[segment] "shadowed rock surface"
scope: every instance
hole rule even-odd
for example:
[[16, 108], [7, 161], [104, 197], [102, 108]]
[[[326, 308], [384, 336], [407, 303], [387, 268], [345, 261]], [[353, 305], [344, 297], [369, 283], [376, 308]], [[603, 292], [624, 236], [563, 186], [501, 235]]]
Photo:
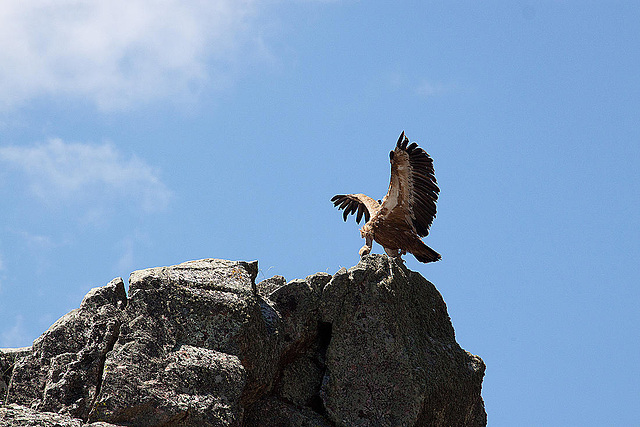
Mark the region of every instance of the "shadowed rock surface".
[[257, 263], [208, 259], [137, 271], [131, 274], [128, 299], [121, 278], [90, 291], [79, 308], [62, 317], [29, 348], [0, 352], [0, 402], [0, 426], [54, 425], [69, 426], [92, 425], [177, 426], [486, 426], [486, 415], [480, 392], [485, 368], [481, 359], [459, 348], [443, 299], [433, 284], [384, 255], [368, 255], [354, 267], [334, 274], [319, 273], [289, 282], [277, 275], [256, 285]]
[[4, 403], [13, 371], [16, 360], [17, 361], [28, 355], [31, 351], [33, 347], [24, 347], [22, 348], [10, 348], [0, 349], [0, 406]]

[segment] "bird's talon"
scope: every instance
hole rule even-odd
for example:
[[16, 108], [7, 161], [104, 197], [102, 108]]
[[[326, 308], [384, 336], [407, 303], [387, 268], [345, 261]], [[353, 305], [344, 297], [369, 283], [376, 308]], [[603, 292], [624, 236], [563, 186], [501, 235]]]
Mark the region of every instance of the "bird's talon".
[[360, 249], [359, 253], [361, 257], [370, 253], [372, 247], [365, 245]]

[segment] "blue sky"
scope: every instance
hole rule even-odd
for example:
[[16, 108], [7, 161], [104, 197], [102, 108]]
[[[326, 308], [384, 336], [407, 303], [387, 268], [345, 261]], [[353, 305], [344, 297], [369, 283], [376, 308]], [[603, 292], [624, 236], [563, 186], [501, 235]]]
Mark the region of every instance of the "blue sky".
[[528, 1], [499, 2], [259, 1], [185, 1], [115, 0], [108, 2], [4, 0], [0, 6], [0, 322], [0, 347], [27, 346], [59, 317], [78, 306], [86, 291], [135, 270], [209, 257], [260, 261], [259, 280], [278, 274], [290, 279], [356, 265], [362, 241], [354, 220], [345, 223], [329, 201], [335, 193], [362, 192], [378, 198], [386, 193], [389, 177], [388, 155], [402, 129], [432, 155], [441, 192], [437, 217], [425, 241], [444, 256], [439, 263], [424, 265], [407, 256], [407, 266], [431, 280], [445, 297], [460, 346], [482, 357], [487, 365], [483, 394], [491, 426], [573, 426], [634, 425], [640, 422], [639, 306], [640, 250], [640, 4], [636, 2]]

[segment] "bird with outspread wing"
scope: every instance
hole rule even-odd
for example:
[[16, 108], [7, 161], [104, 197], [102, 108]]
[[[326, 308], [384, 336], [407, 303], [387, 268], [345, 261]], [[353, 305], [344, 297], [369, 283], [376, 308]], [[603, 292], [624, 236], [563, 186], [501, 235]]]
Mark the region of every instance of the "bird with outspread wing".
[[422, 242], [421, 237], [427, 236], [431, 225], [436, 215], [436, 203], [439, 192], [435, 175], [432, 158], [414, 142], [410, 144], [403, 131], [399, 138], [394, 150], [390, 152], [391, 178], [388, 191], [381, 203], [363, 194], [347, 194], [334, 196], [331, 200], [337, 208], [344, 210], [343, 217], [345, 222], [349, 214], [355, 214], [357, 224], [364, 218], [366, 224], [359, 230], [366, 243], [359, 251], [361, 256], [369, 254], [374, 240], [383, 246], [386, 254], [394, 258], [399, 258], [408, 252], [412, 253], [418, 261], [425, 263], [439, 261], [442, 256]]

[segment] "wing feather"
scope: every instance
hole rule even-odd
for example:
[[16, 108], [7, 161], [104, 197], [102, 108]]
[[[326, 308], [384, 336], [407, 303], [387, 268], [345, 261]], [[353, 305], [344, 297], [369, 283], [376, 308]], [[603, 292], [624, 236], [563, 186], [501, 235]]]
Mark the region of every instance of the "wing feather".
[[343, 219], [346, 223], [347, 218], [349, 214], [349, 209], [348, 207], [344, 209], [343, 215]]
[[391, 178], [388, 192], [383, 201], [381, 208], [383, 214], [392, 215], [396, 218], [410, 218], [411, 223], [420, 237], [428, 235], [429, 229], [436, 215], [436, 204], [440, 190], [436, 181], [432, 158], [416, 142], [409, 144], [409, 140], [402, 131], [394, 150], [390, 153], [391, 171]]
[[340, 210], [344, 209], [343, 216], [344, 221], [346, 221], [349, 215], [356, 213], [356, 222], [360, 223], [364, 215], [365, 222], [368, 222], [371, 216], [375, 214], [380, 209], [380, 204], [375, 200], [363, 194], [347, 194], [343, 195], [335, 195], [331, 200], [338, 209]]
[[358, 203], [358, 208], [357, 212], [356, 221], [359, 224], [366, 210], [367, 213], [368, 211], [362, 203], [360, 203], [359, 205]]

